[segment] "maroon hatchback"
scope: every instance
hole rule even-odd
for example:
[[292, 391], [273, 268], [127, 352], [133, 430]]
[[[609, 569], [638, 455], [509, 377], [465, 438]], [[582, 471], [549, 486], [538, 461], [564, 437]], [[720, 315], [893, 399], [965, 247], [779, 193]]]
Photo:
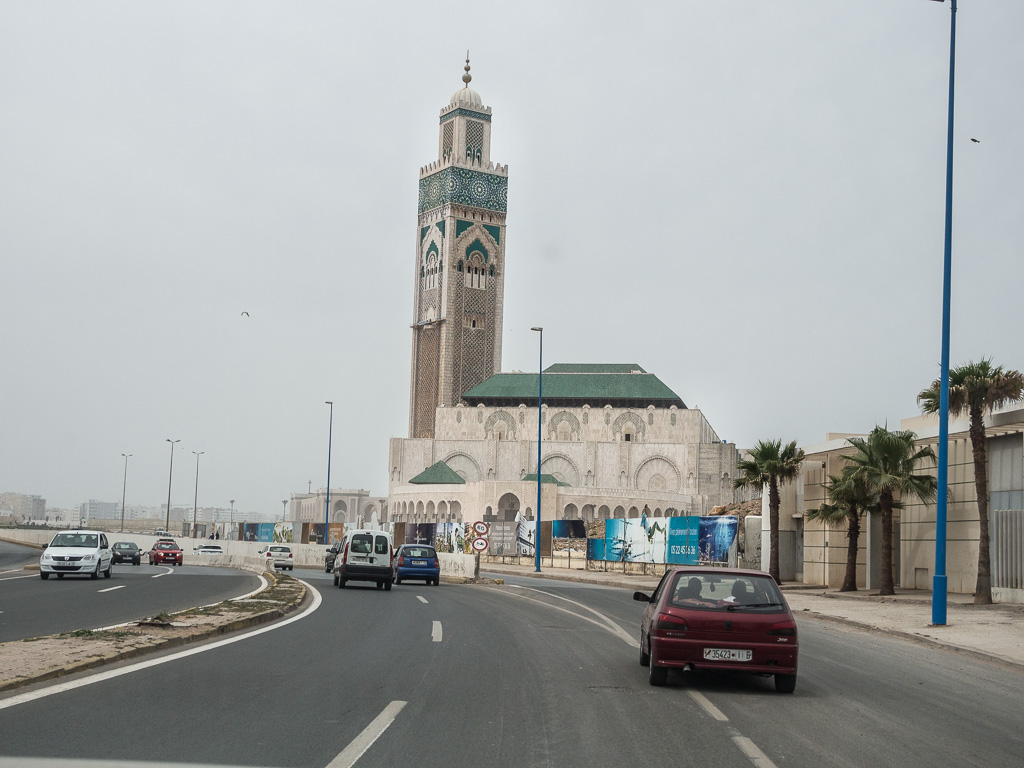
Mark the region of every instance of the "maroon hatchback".
[[658, 686], [666, 683], [669, 669], [691, 670], [727, 670], [773, 675], [776, 691], [790, 693], [795, 690], [797, 672], [798, 640], [795, 620], [780, 590], [768, 574], [752, 570], [688, 567], [668, 571], [652, 596], [639, 592], [634, 593], [634, 600], [648, 603], [642, 616], [640, 636], [640, 664], [650, 668], [649, 684]]

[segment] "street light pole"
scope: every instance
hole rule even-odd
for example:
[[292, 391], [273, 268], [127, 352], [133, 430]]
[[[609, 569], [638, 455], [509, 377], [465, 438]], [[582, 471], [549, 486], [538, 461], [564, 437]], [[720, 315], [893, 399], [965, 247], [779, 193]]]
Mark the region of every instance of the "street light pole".
[[333, 425], [333, 401], [324, 401], [330, 406], [329, 425], [329, 435], [328, 458], [326, 499], [325, 510], [325, 527], [323, 537], [321, 544], [329, 544], [330, 492], [331, 449], [332, 445]]
[[125, 454], [121, 454], [125, 459], [124, 475], [123, 486], [122, 505], [121, 524], [120, 529], [122, 533], [124, 531], [125, 511], [126, 485], [128, 458], [134, 454]]
[[287, 506], [288, 500], [282, 500], [283, 507], [282, 520], [282, 521], [286, 520], [287, 514]]
[[171, 444], [169, 478], [168, 495], [165, 528], [165, 532], [168, 536], [170, 533], [171, 492], [171, 485], [173, 474], [173, 453], [174, 445], [181, 440], [175, 440], [167, 439], [165, 440]]
[[538, 429], [536, 478], [537, 482], [537, 501], [535, 535], [535, 572], [540, 573], [541, 568], [541, 469], [542, 419], [542, 386], [543, 364], [543, 327], [532, 327], [531, 330], [539, 333], [539, 358], [538, 381]]
[[956, 22], [957, 0], [951, 0], [951, 23], [948, 94], [946, 191], [945, 208], [942, 322], [938, 462], [936, 518], [935, 569], [933, 577], [932, 624], [945, 626], [947, 607], [946, 540], [948, 476], [949, 358], [950, 332], [951, 252], [953, 190], [954, 87]]
[[197, 538], [197, 506], [198, 488], [199, 466], [199, 458], [204, 452], [197, 452], [193, 451], [191, 452], [196, 455], [197, 462], [196, 471], [194, 507], [192, 534], [192, 538]]

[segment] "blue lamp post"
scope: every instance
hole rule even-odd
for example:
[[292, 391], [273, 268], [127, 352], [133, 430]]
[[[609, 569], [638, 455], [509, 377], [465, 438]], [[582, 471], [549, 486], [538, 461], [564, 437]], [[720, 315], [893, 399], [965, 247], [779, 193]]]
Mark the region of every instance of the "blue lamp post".
[[327, 485], [325, 511], [325, 527], [323, 537], [322, 544], [329, 544], [330, 490], [331, 449], [332, 444], [333, 424], [333, 401], [324, 401], [330, 406], [329, 425], [329, 441], [328, 454]]
[[945, 626], [947, 609], [946, 538], [948, 473], [949, 356], [950, 332], [951, 260], [951, 248], [953, 189], [954, 87], [956, 22], [957, 0], [951, 0], [951, 24], [948, 97], [947, 154], [943, 280], [939, 429], [935, 555], [935, 570], [933, 578], [932, 624]]
[[542, 432], [542, 383], [543, 361], [543, 327], [532, 327], [531, 330], [539, 333], [539, 358], [538, 381], [538, 430], [537, 453], [537, 467], [536, 471], [537, 489], [536, 525], [535, 532], [535, 572], [541, 572], [541, 486], [541, 454]]

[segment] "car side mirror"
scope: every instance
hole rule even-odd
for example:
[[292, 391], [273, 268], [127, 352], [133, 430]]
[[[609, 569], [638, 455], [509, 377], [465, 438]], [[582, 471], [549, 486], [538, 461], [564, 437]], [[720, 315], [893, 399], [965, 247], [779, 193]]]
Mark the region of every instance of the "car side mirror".
[[43, 542], [42, 547], [44, 549], [48, 548], [48, 544]]
[[644, 593], [639, 591], [635, 591], [632, 598], [636, 601], [651, 603], [651, 597]]

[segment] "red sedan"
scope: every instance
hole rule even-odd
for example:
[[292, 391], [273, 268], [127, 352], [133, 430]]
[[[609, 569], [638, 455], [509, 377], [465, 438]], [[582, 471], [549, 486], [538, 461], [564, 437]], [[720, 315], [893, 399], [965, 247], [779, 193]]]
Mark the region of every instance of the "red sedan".
[[150, 565], [158, 564], [173, 565], [181, 566], [183, 561], [183, 553], [178, 544], [172, 541], [158, 541], [153, 548], [148, 554], [148, 561]]
[[796, 689], [798, 642], [796, 623], [782, 593], [769, 575], [758, 571], [716, 568], [678, 568], [666, 573], [653, 595], [634, 592], [634, 600], [647, 603], [641, 622], [640, 641], [640, 664], [650, 668], [650, 685], [665, 685], [669, 669], [740, 671], [774, 676], [775, 687], [778, 692], [791, 693]]

